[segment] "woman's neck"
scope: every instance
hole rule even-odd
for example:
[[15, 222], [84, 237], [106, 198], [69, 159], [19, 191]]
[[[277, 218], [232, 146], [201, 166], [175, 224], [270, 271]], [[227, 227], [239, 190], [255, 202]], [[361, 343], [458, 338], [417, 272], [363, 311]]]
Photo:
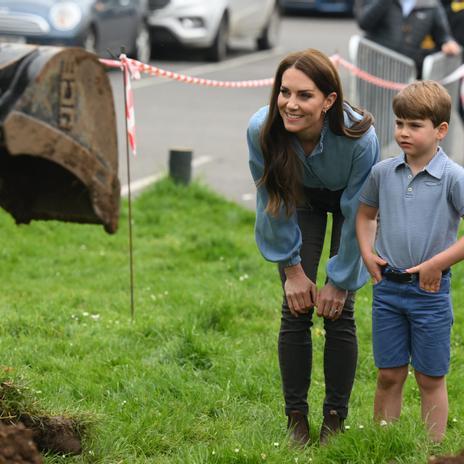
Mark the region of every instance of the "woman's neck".
[[311, 153], [319, 142], [321, 136], [323, 125], [323, 118], [319, 124], [314, 126], [307, 129], [296, 134], [304, 150], [307, 154]]

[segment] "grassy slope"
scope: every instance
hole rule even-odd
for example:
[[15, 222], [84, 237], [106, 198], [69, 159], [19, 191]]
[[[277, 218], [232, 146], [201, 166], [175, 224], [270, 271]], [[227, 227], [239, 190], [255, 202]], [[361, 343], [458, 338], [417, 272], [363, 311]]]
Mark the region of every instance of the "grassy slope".
[[[46, 412], [91, 413], [95, 425], [85, 445], [85, 455], [67, 459], [71, 462], [126, 463], [293, 463], [297, 462], [404, 463], [424, 463], [428, 454], [457, 451], [464, 445], [463, 393], [464, 387], [462, 289], [464, 274], [458, 265], [453, 276], [455, 311], [452, 369], [449, 377], [450, 427], [446, 442], [436, 450], [428, 443], [419, 419], [418, 392], [411, 377], [405, 393], [406, 403], [403, 418], [397, 425], [383, 428], [372, 425], [371, 414], [375, 375], [370, 345], [370, 286], [358, 293], [357, 315], [360, 343], [359, 365], [348, 423], [350, 430], [325, 449], [313, 447], [304, 452], [287, 448], [276, 349], [280, 293], [275, 267], [259, 257], [253, 240], [253, 214], [227, 202], [198, 185], [180, 189], [165, 180], [137, 200], [134, 206], [135, 285], [136, 321], [130, 319], [127, 230], [125, 209], [116, 236], [107, 236], [100, 227], [47, 222], [17, 227], [6, 213], [1, 212], [0, 277], [2, 292], [0, 303], [0, 377], [27, 380], [31, 394]], [[321, 355], [323, 344], [322, 323], [317, 319], [314, 329], [315, 367], [310, 397], [312, 432], [317, 437], [323, 394]], [[47, 462], [63, 462], [63, 458], [47, 457]]]

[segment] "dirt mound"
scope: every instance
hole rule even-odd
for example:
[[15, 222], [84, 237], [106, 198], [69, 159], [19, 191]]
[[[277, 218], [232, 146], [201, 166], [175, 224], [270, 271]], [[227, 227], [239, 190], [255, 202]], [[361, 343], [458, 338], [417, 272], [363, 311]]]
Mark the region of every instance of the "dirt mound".
[[30, 430], [25, 428], [23, 424], [9, 425], [0, 424], [0, 464], [42, 464], [43, 462], [42, 458], [33, 440], [33, 432]]
[[[8, 379], [2, 381], [0, 374], [0, 426], [15, 426], [21, 424], [23, 429], [28, 429], [29, 439], [33, 440], [39, 451], [70, 455], [80, 454], [82, 450], [81, 440], [86, 426], [81, 420], [70, 418], [63, 415], [57, 416], [51, 416], [44, 414], [37, 407], [36, 400], [30, 396], [31, 389], [24, 385], [19, 385]], [[0, 464], [4, 464], [1, 458]], [[5, 461], [12, 463], [16, 461]]]
[[464, 450], [462, 450], [459, 455], [453, 456], [434, 456], [430, 457], [428, 463], [431, 464], [464, 464]]
[[32, 431], [33, 440], [37, 445], [38, 449], [42, 451], [63, 454], [69, 454], [76, 455], [82, 452], [80, 432], [78, 424], [71, 419], [61, 416], [46, 417], [48, 416], [33, 417], [24, 414], [20, 416], [20, 420], [26, 427]]

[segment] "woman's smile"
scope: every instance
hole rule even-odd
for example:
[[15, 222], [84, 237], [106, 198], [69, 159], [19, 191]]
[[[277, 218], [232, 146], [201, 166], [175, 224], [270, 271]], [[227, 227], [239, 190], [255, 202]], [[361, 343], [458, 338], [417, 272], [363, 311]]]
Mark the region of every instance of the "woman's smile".
[[284, 112], [285, 116], [289, 121], [297, 121], [303, 118], [303, 116], [302, 115], [286, 112], [285, 113]]

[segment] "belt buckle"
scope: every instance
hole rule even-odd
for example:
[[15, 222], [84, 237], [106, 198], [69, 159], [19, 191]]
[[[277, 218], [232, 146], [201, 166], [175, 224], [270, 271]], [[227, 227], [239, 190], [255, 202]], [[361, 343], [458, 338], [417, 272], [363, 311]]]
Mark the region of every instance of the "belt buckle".
[[412, 274], [394, 269], [390, 268], [386, 268], [384, 272], [384, 277], [388, 280], [399, 283], [412, 283], [414, 280], [414, 274]]

